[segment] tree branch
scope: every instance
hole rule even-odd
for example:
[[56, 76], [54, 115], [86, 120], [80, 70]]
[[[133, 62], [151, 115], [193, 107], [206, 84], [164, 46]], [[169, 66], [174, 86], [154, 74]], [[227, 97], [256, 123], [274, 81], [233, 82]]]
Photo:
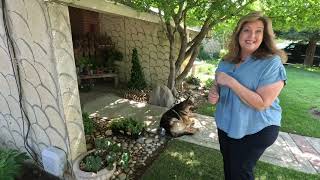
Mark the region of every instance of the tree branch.
[[182, 81], [186, 76], [192, 67], [195, 60], [198, 55], [200, 50], [199, 45], [198, 48], [195, 49], [190, 58], [188, 63], [185, 68], [181, 73], [176, 79], [176, 84], [180, 84]]

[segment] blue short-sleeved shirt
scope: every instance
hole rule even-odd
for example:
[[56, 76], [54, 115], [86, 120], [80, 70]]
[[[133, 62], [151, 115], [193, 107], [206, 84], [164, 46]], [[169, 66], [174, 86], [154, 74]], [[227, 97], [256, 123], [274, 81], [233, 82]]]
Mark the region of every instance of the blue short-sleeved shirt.
[[[268, 126], [273, 125], [280, 126], [281, 120], [281, 108], [277, 97], [270, 107], [264, 110], [259, 111], [249, 106], [240, 100], [240, 98], [229, 88], [225, 86], [220, 86], [219, 96], [220, 95], [216, 108], [215, 116], [217, 127], [227, 133], [230, 138], [240, 139], [246, 135], [253, 134]], [[224, 72], [231, 76], [244, 86], [253, 91], [255, 91], [260, 87], [277, 82], [281, 80], [286, 80], [287, 78], [285, 69], [279, 56], [275, 55], [268, 58], [262, 59], [256, 59], [250, 56], [238, 67], [234, 64], [228, 61], [221, 61], [218, 66], [216, 72]]]

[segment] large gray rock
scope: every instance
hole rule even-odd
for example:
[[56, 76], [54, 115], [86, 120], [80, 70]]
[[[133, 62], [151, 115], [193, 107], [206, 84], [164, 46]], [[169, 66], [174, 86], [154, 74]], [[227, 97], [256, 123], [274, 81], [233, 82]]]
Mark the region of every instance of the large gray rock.
[[158, 85], [151, 91], [149, 100], [149, 104], [165, 107], [170, 107], [174, 104], [175, 100], [175, 99], [171, 91], [167, 86], [163, 85]]

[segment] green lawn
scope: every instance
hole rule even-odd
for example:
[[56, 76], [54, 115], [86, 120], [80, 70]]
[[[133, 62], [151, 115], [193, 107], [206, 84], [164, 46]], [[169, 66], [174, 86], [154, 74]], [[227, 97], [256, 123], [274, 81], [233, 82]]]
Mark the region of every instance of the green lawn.
[[283, 111], [282, 125], [281, 130], [283, 131], [290, 132], [303, 135], [315, 137], [320, 137], [320, 118], [316, 118], [311, 115], [310, 109], [314, 107], [320, 110], [320, 72], [318, 71], [313, 72], [305, 69], [301, 69], [296, 67], [286, 67], [288, 79], [287, 85], [283, 90], [280, 96], [280, 103], [282, 107]]
[[[178, 180], [201, 180], [199, 179], [208, 180], [223, 179], [223, 164], [222, 157], [219, 151], [212, 149], [193, 144], [188, 143], [177, 140], [172, 140], [168, 145], [166, 149], [153, 163], [146, 171], [142, 178], [144, 180], [169, 180], [173, 179]], [[299, 172], [289, 169], [268, 164], [262, 162], [258, 162], [255, 172], [256, 179], [267, 180], [295, 180], [306, 179], [311, 180], [320, 178], [320, 174], [316, 175], [307, 174]]]
[[[283, 131], [302, 135], [316, 137], [320, 138], [320, 118], [317, 118], [311, 115], [310, 109], [317, 108], [320, 112], [320, 68], [307, 69], [297, 66], [286, 67], [288, 79], [287, 84], [283, 90], [280, 95], [280, 103], [283, 110], [283, 114], [281, 131]], [[212, 116], [215, 108], [214, 106], [208, 103], [204, 103], [198, 108], [196, 112], [205, 115]]]

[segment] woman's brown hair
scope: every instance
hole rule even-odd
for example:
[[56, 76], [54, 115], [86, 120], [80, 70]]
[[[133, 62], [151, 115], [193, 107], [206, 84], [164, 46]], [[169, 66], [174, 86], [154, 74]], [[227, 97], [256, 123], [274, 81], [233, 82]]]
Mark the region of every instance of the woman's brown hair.
[[246, 23], [255, 21], [259, 20], [263, 22], [264, 26], [263, 39], [258, 49], [254, 52], [253, 52], [252, 56], [256, 58], [266, 58], [273, 55], [279, 55], [281, 58], [283, 63], [284, 62], [288, 59], [284, 51], [278, 49], [276, 46], [274, 39], [275, 37], [274, 32], [272, 28], [272, 23], [270, 19], [262, 14], [262, 12], [253, 12], [241, 18], [238, 23], [231, 37], [231, 39], [228, 48], [228, 53], [222, 58], [225, 60], [230, 61], [234, 63], [238, 63], [242, 60], [241, 59], [240, 55], [241, 49], [239, 42], [239, 35], [243, 27]]

